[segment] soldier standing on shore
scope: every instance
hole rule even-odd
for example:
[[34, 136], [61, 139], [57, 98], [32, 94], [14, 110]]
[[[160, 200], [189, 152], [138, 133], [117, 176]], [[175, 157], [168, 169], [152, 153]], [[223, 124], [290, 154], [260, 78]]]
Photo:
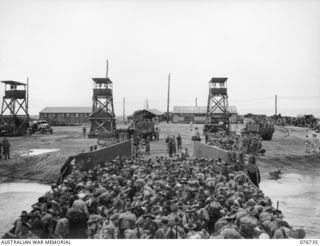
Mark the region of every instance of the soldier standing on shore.
[[308, 153], [310, 152], [309, 147], [310, 149], [310, 142], [309, 137], [310, 136], [306, 135], [305, 146], [305, 152]]
[[0, 159], [2, 159], [2, 142], [0, 142]]
[[167, 152], [169, 155], [170, 143], [169, 145], [170, 139], [169, 134], [165, 140], [166, 145], [167, 143]]
[[150, 155], [150, 140], [149, 135], [147, 138], [146, 136], [145, 143], [145, 153], [146, 155]]
[[168, 137], [168, 151], [169, 157], [173, 157], [172, 156], [174, 153], [174, 145], [173, 138], [172, 137]]
[[157, 141], [159, 141], [159, 137], [160, 131], [158, 127], [157, 128], [156, 126], [155, 131], [156, 136], [155, 137]]
[[4, 138], [4, 141], [3, 139], [2, 145], [4, 157], [5, 160], [10, 159], [10, 144], [8, 140], [9, 139]]
[[259, 188], [259, 184], [261, 179], [259, 170], [256, 164], [256, 160], [254, 156], [250, 156], [249, 159], [249, 163], [246, 168], [247, 173], [249, 177], [253, 184]]
[[178, 151], [181, 151], [182, 149], [182, 139], [180, 134], [179, 133], [176, 139], [177, 139], [177, 147]]
[[172, 136], [172, 143], [173, 153], [175, 156], [177, 148], [176, 147], [176, 140], [175, 136]]
[[86, 131], [87, 131], [86, 127], [83, 127], [82, 130], [83, 136], [85, 139], [86, 135]]

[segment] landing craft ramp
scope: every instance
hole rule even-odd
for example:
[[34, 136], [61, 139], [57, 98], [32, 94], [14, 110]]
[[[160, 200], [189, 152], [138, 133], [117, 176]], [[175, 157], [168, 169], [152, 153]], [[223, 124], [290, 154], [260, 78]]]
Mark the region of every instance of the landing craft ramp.
[[70, 174], [72, 170], [72, 161], [75, 160], [74, 164], [79, 166], [80, 170], [86, 171], [93, 168], [101, 162], [104, 162], [112, 160], [118, 156], [122, 157], [131, 158], [133, 155], [133, 141], [134, 140], [131, 139], [115, 144], [93, 151], [84, 152], [77, 155], [71, 156], [67, 159], [63, 165], [60, 170], [60, 176], [57, 182], [58, 184], [62, 182], [64, 178]]
[[222, 161], [230, 163], [232, 160], [232, 152], [230, 151], [225, 150], [215, 146], [213, 146], [196, 141], [195, 141], [193, 145], [193, 156], [197, 158], [204, 158], [209, 160], [212, 159], [216, 159], [220, 158]]

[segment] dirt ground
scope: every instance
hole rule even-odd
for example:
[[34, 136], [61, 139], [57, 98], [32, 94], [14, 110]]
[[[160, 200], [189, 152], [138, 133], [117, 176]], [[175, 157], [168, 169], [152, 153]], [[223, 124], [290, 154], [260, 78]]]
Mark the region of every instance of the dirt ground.
[[[8, 138], [11, 145], [11, 160], [0, 160], [0, 181], [4, 182], [24, 180], [40, 182], [41, 183], [50, 183], [55, 182], [59, 174], [59, 169], [70, 155], [76, 154], [85, 150], [89, 150], [89, 147], [96, 144], [97, 140], [84, 138], [82, 136], [82, 127], [53, 127], [53, 134], [35, 134], [31, 136], [18, 137]], [[38, 155], [22, 156], [34, 149], [44, 149], [49, 150], [54, 149], [59, 151]]]
[[[9, 140], [11, 144], [11, 160], [0, 160], [0, 182], [6, 182], [22, 180], [29, 181], [34, 181], [42, 183], [50, 183], [55, 182], [59, 174], [59, 169], [70, 155], [76, 154], [90, 149], [88, 148], [97, 143], [97, 139], [92, 139], [82, 138], [82, 127], [54, 127], [54, 132], [52, 135], [48, 134], [35, 134], [30, 136], [11, 138]], [[305, 142], [306, 129], [302, 128], [290, 128], [290, 136], [286, 137], [284, 132], [277, 130], [275, 132], [272, 141], [264, 141], [263, 146], [266, 150], [265, 156], [259, 157], [258, 162], [263, 177], [266, 177], [271, 170], [280, 169], [285, 172], [297, 170], [302, 173], [305, 170], [311, 170], [320, 173], [319, 165], [315, 164], [319, 162], [319, 156], [312, 153], [305, 153], [304, 140]], [[159, 125], [160, 131], [160, 140], [151, 142], [151, 155], [145, 158], [152, 158], [157, 155], [167, 155], [165, 139], [168, 135], [172, 135], [177, 136], [179, 133], [182, 137], [182, 145], [183, 149], [187, 148], [190, 154], [192, 154], [192, 149], [191, 132], [189, 124], [171, 124], [162, 123]], [[58, 151], [37, 155], [22, 156], [34, 149], [57, 150]], [[193, 125], [199, 127], [200, 134], [202, 131], [202, 125]]]
[[[305, 145], [306, 135], [312, 136], [313, 131], [311, 131], [306, 128], [292, 127], [288, 127], [290, 132], [288, 136], [282, 131], [277, 128], [276, 129], [272, 139], [272, 141], [264, 141], [263, 146], [266, 150], [265, 155], [258, 158], [258, 162], [263, 174], [268, 174], [270, 170], [280, 169], [282, 172], [293, 173], [297, 172], [301, 174], [307, 173], [320, 174], [320, 157], [319, 153], [313, 153], [315, 152], [307, 153], [305, 151]], [[317, 138], [319, 139], [319, 135]]]

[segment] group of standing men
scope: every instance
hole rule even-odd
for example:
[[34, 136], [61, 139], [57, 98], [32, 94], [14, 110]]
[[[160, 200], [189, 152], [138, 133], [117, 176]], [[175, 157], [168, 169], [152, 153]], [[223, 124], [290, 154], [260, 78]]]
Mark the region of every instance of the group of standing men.
[[314, 133], [312, 135], [312, 139], [311, 137], [310, 139], [308, 134], [306, 135], [305, 146], [305, 152], [308, 153], [312, 152], [316, 152], [320, 153], [320, 141], [317, 137], [317, 135], [318, 134]]
[[262, 140], [260, 136], [251, 134], [245, 134], [242, 138], [242, 150], [246, 153], [250, 154], [254, 154], [255, 155], [259, 153], [259, 152], [262, 148]]
[[180, 134], [179, 133], [177, 137], [173, 136], [167, 136], [166, 140], [165, 141], [167, 145], [167, 150], [170, 157], [171, 157], [176, 154], [177, 151], [181, 151], [182, 149], [182, 139]]
[[2, 159], [2, 153], [3, 155], [5, 160], [10, 159], [10, 144], [7, 138], [4, 138], [2, 142], [0, 140], [0, 159]]
[[143, 146], [145, 150], [144, 152], [145, 155], [150, 155], [150, 146], [151, 138], [148, 136], [144, 137], [146, 138], [141, 138], [138, 136], [134, 137], [135, 154], [136, 156], [137, 157], [141, 156], [143, 153], [143, 152], [140, 151], [143, 149]]

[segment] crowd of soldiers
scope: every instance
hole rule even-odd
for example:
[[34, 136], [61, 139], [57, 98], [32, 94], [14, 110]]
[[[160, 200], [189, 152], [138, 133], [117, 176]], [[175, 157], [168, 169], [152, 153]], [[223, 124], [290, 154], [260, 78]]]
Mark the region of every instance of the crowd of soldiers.
[[241, 146], [240, 145], [240, 139], [238, 136], [228, 135], [227, 136], [225, 132], [218, 132], [214, 133], [209, 133], [211, 134], [207, 136], [207, 144], [221, 148], [227, 150], [232, 151], [236, 151], [240, 150]]
[[6, 234], [4, 238], [51, 238], [55, 239], [74, 238], [111, 239], [213, 239], [222, 238], [226, 239], [273, 238], [302, 238], [306, 235], [302, 229], [296, 230], [289, 226], [280, 210], [272, 206], [272, 202], [250, 179], [247, 175], [257, 175], [255, 162], [253, 156], [248, 164], [237, 161], [235, 164], [225, 163], [220, 160], [205, 160], [178, 155], [173, 158], [158, 156], [154, 159], [138, 158], [127, 160], [120, 157], [108, 162], [101, 162], [91, 170], [83, 170], [81, 166], [73, 164], [73, 169], [60, 183], [52, 185], [50, 190], [33, 204], [30, 212], [22, 211], [21, 215], [14, 223], [14, 227]]
[[243, 136], [241, 138], [241, 147], [242, 145], [241, 151], [242, 151], [247, 154], [254, 154], [252, 155], [264, 154], [265, 151], [262, 148], [262, 140], [261, 136], [257, 134], [250, 133], [248, 134], [243, 134]]
[[221, 148], [230, 151], [239, 151], [244, 153], [247, 154], [253, 155], [264, 154], [265, 151], [262, 148], [262, 139], [259, 135], [255, 135], [251, 133], [247, 134], [243, 133], [242, 136], [237, 135], [233, 134], [226, 135], [224, 132], [219, 132], [215, 133], [211, 133], [207, 138], [207, 144]]
[[0, 159], [2, 159], [2, 153], [3, 155], [3, 159], [5, 160], [10, 159], [10, 148], [11, 146], [8, 139], [6, 138], [4, 138], [2, 142], [0, 140]]

